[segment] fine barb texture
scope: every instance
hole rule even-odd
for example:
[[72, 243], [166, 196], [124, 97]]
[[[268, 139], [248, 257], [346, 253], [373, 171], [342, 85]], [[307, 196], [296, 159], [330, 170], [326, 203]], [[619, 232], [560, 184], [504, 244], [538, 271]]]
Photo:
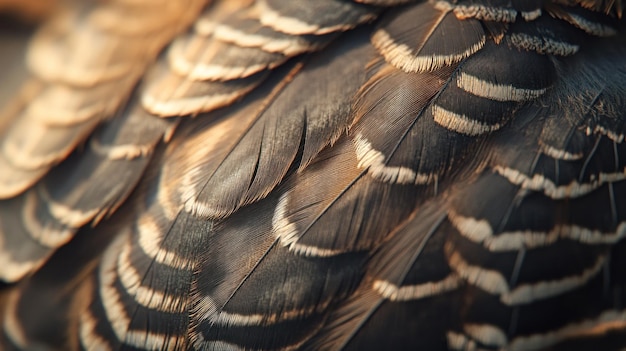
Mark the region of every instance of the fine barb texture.
[[0, 0], [0, 337], [0, 350], [608, 350], [626, 348], [626, 39], [621, 0], [95, 0], [32, 1]]

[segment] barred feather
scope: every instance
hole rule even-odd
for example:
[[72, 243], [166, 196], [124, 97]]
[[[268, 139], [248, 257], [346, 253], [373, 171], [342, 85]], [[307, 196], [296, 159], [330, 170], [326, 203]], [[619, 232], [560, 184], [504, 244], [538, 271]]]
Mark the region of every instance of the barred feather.
[[613, 349], [626, 345], [626, 281], [624, 267], [626, 226], [625, 57], [621, 1], [561, 0], [542, 1], [468, 0], [415, 1], [411, 0], [192, 0], [182, 1], [114, 0], [64, 3], [63, 9], [41, 9], [51, 16], [26, 44], [30, 32], [13, 20], [0, 24], [0, 198], [0, 257], [1, 349], [118, 350], [364, 350], [379, 349], [472, 350]]

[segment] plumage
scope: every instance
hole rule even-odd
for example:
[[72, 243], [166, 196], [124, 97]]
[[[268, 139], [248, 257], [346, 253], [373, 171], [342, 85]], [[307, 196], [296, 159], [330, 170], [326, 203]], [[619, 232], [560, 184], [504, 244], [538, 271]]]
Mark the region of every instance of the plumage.
[[0, 15], [0, 259], [1, 349], [104, 350], [526, 350], [615, 349], [626, 346], [626, 282], [624, 271], [626, 225], [625, 54], [621, 1], [565, 0], [326, 0], [313, 2], [301, 0], [157, 0], [68, 1], [39, 8], [0, 0], [0, 11], [19, 11]]

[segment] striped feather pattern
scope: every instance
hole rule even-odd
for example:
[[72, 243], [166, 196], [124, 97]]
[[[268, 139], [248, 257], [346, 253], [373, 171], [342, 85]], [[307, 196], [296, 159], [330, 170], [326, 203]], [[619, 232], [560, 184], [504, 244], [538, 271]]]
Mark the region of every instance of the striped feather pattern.
[[[119, 0], [88, 3], [52, 15], [29, 45], [28, 72], [16, 71], [16, 97], [0, 111], [0, 168], [0, 276], [3, 280], [1, 344], [3, 349], [152, 350], [364, 350], [376, 349], [475, 350], [612, 349], [626, 345], [624, 258], [626, 254], [626, 149], [624, 145], [625, 53], [620, 1], [562, 0], [544, 1], [280, 0], [194, 1], [172, 4], [167, 1]], [[0, 102], [9, 101], [3, 88]]]

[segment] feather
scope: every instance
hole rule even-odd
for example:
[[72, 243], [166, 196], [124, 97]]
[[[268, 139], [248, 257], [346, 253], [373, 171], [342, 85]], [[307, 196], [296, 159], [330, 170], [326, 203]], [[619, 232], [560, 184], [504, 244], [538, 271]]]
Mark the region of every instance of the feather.
[[44, 175], [55, 164], [59, 162], [69, 154], [76, 145], [86, 138], [97, 124], [98, 120], [92, 120], [67, 128], [54, 128], [34, 121], [32, 116], [18, 118], [8, 129], [4, 137], [0, 140], [3, 164], [1, 166], [4, 170], [5, 177], [17, 180], [15, 174], [25, 177], [16, 182], [12, 183], [10, 187], [5, 184], [4, 188], [9, 188], [2, 194], [2, 198], [14, 196], [24, 191]]
[[[357, 168], [354, 150], [346, 139], [335, 145], [334, 151], [321, 154], [319, 160], [285, 185], [289, 191], [282, 195], [274, 216], [274, 234], [281, 243], [295, 253], [307, 256], [335, 256], [345, 252], [368, 250], [383, 239], [400, 221], [410, 213], [410, 209], [416, 201], [417, 189], [413, 186], [379, 183]], [[338, 175], [329, 176], [328, 169], [336, 170]], [[393, 207], [385, 204], [395, 198]], [[368, 206], [360, 205], [368, 202]], [[351, 219], [345, 223], [345, 218]]]
[[572, 6], [580, 6], [588, 9], [620, 18], [623, 10], [623, 0], [557, 0], [558, 3], [560, 3]]
[[[626, 207], [623, 36], [610, 36], [620, 28], [617, 3], [586, 0], [472, 0], [416, 2], [405, 0], [326, 0], [319, 2], [272, 0], [205, 1], [115, 0], [80, 4], [73, 13], [46, 26], [31, 47], [31, 75], [2, 115], [0, 138], [12, 146], [0, 150], [2, 184], [13, 197], [0, 202], [0, 276], [6, 282], [0, 300], [3, 318], [0, 349], [190, 349], [213, 350], [268, 349], [418, 349], [432, 350], [611, 348], [623, 344], [626, 328], [624, 263]], [[193, 23], [191, 30], [173, 37]]]
[[568, 7], [560, 9], [562, 11], [552, 11], [553, 16], [560, 18], [568, 22], [574, 26], [586, 32], [587, 34], [600, 37], [606, 37], [616, 35], [617, 33], [616, 22], [600, 14], [577, 7]]
[[194, 115], [227, 106], [240, 99], [260, 84], [267, 76], [270, 70], [285, 62], [287, 57], [279, 53], [270, 53], [257, 48], [247, 48], [219, 40], [213, 35], [214, 29], [231, 16], [248, 13], [249, 1], [225, 3], [222, 2], [207, 8], [195, 23], [193, 31], [177, 37], [168, 50], [167, 58], [161, 59], [152, 69], [141, 89], [141, 104], [148, 112], [163, 117]]
[[[452, 66], [481, 49], [486, 39], [484, 31], [479, 21], [473, 19], [459, 20], [451, 13], [446, 11], [439, 11], [430, 4], [426, 3], [396, 10], [381, 26], [372, 37], [372, 43], [390, 64], [406, 72], [420, 72], [436, 70], [446, 66]], [[451, 37], [445, 34], [449, 32], [458, 33], [458, 36]], [[414, 18], [423, 18], [426, 20], [417, 22]]]
[[511, 45], [521, 50], [533, 51], [545, 55], [568, 56], [575, 54], [579, 50], [580, 46], [581, 35], [576, 32], [580, 30], [568, 25], [564, 21], [553, 18], [546, 15], [542, 15], [536, 20], [532, 22], [516, 22], [510, 29], [506, 37], [507, 42]]
[[[103, 33], [88, 17], [76, 12], [71, 12], [63, 15], [58, 15], [38, 31], [30, 46], [27, 58], [30, 70], [37, 76], [47, 81], [63, 83], [67, 85], [85, 87], [94, 86], [100, 83], [119, 79], [132, 72], [140, 66], [142, 61], [149, 55], [138, 39], [129, 43], [116, 36], [109, 33]], [[96, 51], [90, 48], [88, 43], [98, 40], [102, 42], [102, 51]], [[75, 33], [71, 32], [77, 28], [81, 28]]]
[[511, 23], [516, 21], [519, 14], [525, 21], [533, 21], [541, 15], [543, 4], [541, 0], [524, 1], [520, 0], [506, 1], [508, 0], [474, 0], [454, 1], [444, 0], [436, 6], [445, 9], [447, 8], [452, 10], [458, 19], [474, 18], [482, 21]]
[[[1, 241], [0, 258], [3, 262], [0, 274], [3, 280], [12, 282], [17, 280], [32, 271], [38, 268], [51, 253], [51, 251], [44, 241], [39, 240], [37, 227], [37, 223], [30, 219], [35, 216], [33, 212], [36, 205], [35, 201], [37, 201], [34, 194], [28, 194], [0, 202], [3, 210], [0, 219]], [[61, 234], [62, 238], [67, 236]]]
[[[605, 291], [612, 282], [607, 274], [609, 249], [618, 243], [623, 233], [624, 204], [617, 195], [625, 184], [622, 180], [622, 145], [606, 136], [580, 133], [579, 125], [588, 119], [600, 97], [613, 102], [602, 105], [616, 106], [619, 100], [605, 95], [606, 84], [612, 85], [611, 78], [602, 84], [591, 79], [582, 85], [574, 73], [566, 74], [558, 67], [558, 83], [532, 106], [520, 110], [511, 130], [496, 137], [493, 142], [491, 171], [486, 171], [474, 182], [460, 187], [450, 205], [450, 221], [453, 226], [446, 248], [449, 265], [469, 284], [464, 307], [466, 319], [461, 329], [451, 340], [463, 345], [473, 342], [485, 346], [507, 345], [524, 348], [542, 348], [557, 344], [574, 337], [573, 329], [578, 333], [591, 333], [588, 328], [596, 328], [614, 313], [608, 301], [599, 299], [581, 308], [576, 301]], [[565, 151], [575, 147], [582, 155], [573, 158], [563, 157], [564, 153], [546, 152], [545, 144], [549, 142]], [[583, 74], [589, 68], [570, 61], [568, 68]], [[561, 98], [576, 102], [566, 106], [555, 102]], [[598, 211], [589, 212], [588, 207], [592, 202]], [[562, 126], [557, 139], [555, 125]], [[599, 168], [606, 172], [600, 177], [596, 173]], [[589, 57], [584, 61], [590, 64], [595, 61]], [[586, 321], [575, 325], [570, 320]], [[594, 55], [590, 51], [579, 56]]]
[[[258, 209], [245, 208], [215, 227], [214, 247], [207, 252], [199, 271], [195, 298], [197, 309], [194, 317], [197, 322], [195, 330], [199, 341], [195, 346], [201, 348], [218, 341], [236, 344], [242, 347], [273, 348], [299, 345], [319, 324], [321, 314], [328, 305], [351, 286], [350, 281], [356, 281], [354, 264], [362, 261], [364, 255], [346, 255], [332, 260], [324, 259], [314, 260], [299, 256], [276, 244], [271, 232], [273, 210], [278, 200], [274, 196], [261, 201]], [[224, 255], [237, 258], [227, 263], [221, 259]], [[246, 338], [232, 338], [239, 333], [245, 333]], [[249, 225], [251, 217], [255, 220], [255, 227]], [[263, 288], [259, 289], [260, 282], [264, 282]]]
[[171, 72], [162, 64], [154, 68], [153, 79], [147, 83], [141, 94], [141, 103], [144, 109], [155, 115], [163, 117], [190, 115], [195, 115], [229, 105], [251, 91], [266, 78], [266, 72], [260, 72], [246, 78], [223, 82], [201, 81], [194, 81]]
[[[279, 53], [291, 57], [302, 53], [316, 51], [328, 43], [334, 36], [333, 34], [325, 35], [293, 35], [275, 31], [271, 27], [261, 24], [260, 19], [249, 13], [236, 13], [232, 17], [214, 25], [210, 32], [218, 39], [223, 42], [233, 44], [241, 47], [258, 48], [271, 53]], [[209, 27], [201, 19], [197, 22], [196, 31], [201, 32], [201, 28]]]
[[59, 5], [58, 1], [48, 1], [43, 3], [36, 0], [29, 1], [15, 0], [2, 0], [0, 3], [0, 12], [19, 16], [21, 20], [33, 21], [34, 22], [44, 19], [52, 14], [56, 10], [58, 10]]
[[[292, 72], [285, 78], [293, 81], [283, 86], [279, 86], [275, 93], [258, 112], [254, 122], [228, 154], [213, 171], [193, 171], [203, 176], [194, 181], [196, 189], [190, 194], [187, 204], [194, 212], [202, 216], [221, 217], [229, 214], [241, 206], [254, 202], [266, 196], [281, 180], [293, 164], [299, 161], [302, 168], [324, 147], [338, 138], [348, 125], [350, 113], [349, 106], [352, 97], [365, 78], [358, 74], [371, 54], [363, 40], [347, 40], [346, 44], [329, 47], [329, 52], [344, 52], [337, 60], [328, 59], [324, 56], [314, 57], [304, 65], [301, 72], [292, 77]], [[339, 81], [330, 79], [338, 74], [352, 78]], [[327, 106], [316, 106], [322, 98], [330, 102]], [[329, 81], [312, 78], [314, 77], [328, 77]], [[328, 57], [336, 57], [333, 53]], [[277, 140], [276, 135], [282, 135]]]
[[296, 35], [309, 34], [321, 35], [351, 29], [357, 25], [375, 19], [375, 9], [369, 6], [338, 0], [325, 0], [317, 2], [313, 5], [306, 1], [299, 0], [295, 1], [275, 0], [260, 0], [256, 3], [259, 8], [261, 23], [282, 32]]
[[[78, 306], [89, 302], [93, 297], [88, 295], [94, 288], [91, 276], [103, 250], [107, 245], [120, 231], [120, 226], [114, 221], [98, 227], [98, 233], [93, 233], [86, 230], [78, 234], [71, 242], [55, 251], [40, 270], [31, 274], [29, 279], [23, 279], [21, 283], [15, 285], [11, 292], [11, 308], [3, 312], [3, 326], [5, 335], [18, 347], [26, 349], [52, 343], [64, 348], [71, 348], [79, 333], [67, 334], [67, 328], [79, 326], [67, 316], [78, 311]], [[115, 218], [124, 221], [129, 219], [129, 211], [120, 211]], [[18, 200], [25, 195], [4, 202], [7, 203]], [[92, 315], [92, 321], [98, 324], [99, 320]], [[48, 318], [40, 318], [44, 314]], [[47, 254], [51, 254], [49, 248]], [[71, 261], [66, 259], [72, 257]]]
[[[376, 333], [394, 333], [398, 338], [396, 346], [401, 348], [407, 342], [413, 343], [417, 340], [425, 347], [442, 347], [440, 341], [434, 340], [442, 336], [434, 334], [432, 339], [427, 335], [406, 334], [398, 331], [397, 326], [392, 323], [387, 326], [383, 323], [396, 319], [389, 314], [398, 315], [404, 308], [409, 313], [420, 306], [425, 318], [435, 312], [419, 302], [400, 303], [392, 302], [375, 290], [377, 279], [389, 280], [392, 284], [403, 285], [412, 265], [421, 260], [425, 248], [438, 231], [446, 212], [435, 202], [421, 206], [419, 211], [414, 212], [401, 224], [396, 229], [373, 258], [371, 266], [375, 271], [369, 273], [355, 293], [341, 304], [330, 314], [324, 327], [317, 332], [303, 348], [308, 349], [358, 349], [367, 345], [377, 345]], [[431, 318], [413, 320], [415, 327], [420, 326], [425, 327], [423, 323], [433, 323]], [[424, 297], [433, 308], [442, 307], [441, 302], [434, 302], [430, 297]], [[437, 332], [437, 326], [431, 325], [428, 329]]]
[[[170, 48], [168, 54], [169, 65], [172, 71], [180, 76], [195, 81], [216, 80], [223, 81], [244, 78], [261, 71], [271, 69], [283, 63], [293, 53], [285, 54], [280, 52], [265, 50], [263, 46], [250, 45], [249, 40], [263, 40], [258, 31], [270, 36], [273, 30], [264, 30], [245, 3], [241, 3], [238, 7], [233, 5], [229, 7], [223, 4], [219, 4], [210, 8], [195, 22], [194, 31], [176, 39]], [[295, 42], [300, 41], [297, 36], [282, 35], [284, 40]], [[247, 34], [248, 29], [254, 33]]]
[[[21, 206], [13, 205], [7, 213], [23, 219], [25, 231], [29, 235], [36, 235], [39, 242], [44, 243], [48, 252], [39, 254], [31, 259], [38, 264], [46, 259], [54, 250], [71, 239], [74, 232], [94, 219], [97, 221], [118, 208], [138, 182], [149, 159], [147, 157], [168, 128], [170, 123], [140, 113], [129, 113], [123, 118], [116, 119], [102, 127], [101, 132], [94, 136], [85, 153], [75, 154], [60, 166], [52, 170], [34, 190], [29, 192]], [[142, 136], [143, 140], [136, 140], [134, 133], [143, 128]], [[14, 235], [8, 227], [0, 232], [4, 236]], [[145, 145], [126, 144], [134, 140]]]
[[[117, 209], [140, 179], [154, 149], [159, 141], [171, 126], [172, 124], [148, 115], [139, 108], [128, 112], [124, 117], [116, 119], [104, 125], [92, 138], [85, 152], [69, 159], [62, 165], [54, 169], [44, 180], [42, 185], [50, 208], [65, 208], [65, 211], [54, 213], [56, 220], [75, 228], [81, 227], [93, 219], [99, 220]], [[135, 137], [135, 133], [140, 133], [140, 138]]]
[[227, 80], [244, 78], [264, 70], [272, 69], [286, 61], [287, 57], [279, 53], [270, 53], [254, 48], [246, 48], [213, 40], [207, 42], [197, 37], [182, 37], [174, 41], [168, 53], [169, 63], [173, 71], [180, 76], [184, 76], [191, 80], [199, 81], [204, 80]]
[[[393, 165], [389, 165], [389, 160], [396, 155], [400, 143], [411, 137], [407, 131], [412, 130], [418, 121], [429, 118], [424, 113], [429, 114], [427, 105], [444, 85], [449, 73], [445, 70], [441, 72], [418, 74], [408, 74], [388, 66], [372, 77], [362, 90], [357, 98], [355, 110], [357, 123], [352, 129], [360, 168], [367, 168], [370, 175], [381, 181], [403, 184], [411, 183], [416, 184], [423, 184], [434, 181], [436, 177], [428, 167], [424, 167], [424, 172], [406, 165], [415, 162], [421, 162], [412, 154], [421, 150], [409, 147], [411, 155], [405, 156], [405, 162], [399, 162]], [[445, 157], [443, 155], [433, 162], [439, 167], [438, 161]], [[433, 121], [431, 116], [430, 120], [433, 128], [437, 128]], [[416, 130], [426, 132], [420, 125]], [[433, 133], [431, 128], [427, 133]]]

